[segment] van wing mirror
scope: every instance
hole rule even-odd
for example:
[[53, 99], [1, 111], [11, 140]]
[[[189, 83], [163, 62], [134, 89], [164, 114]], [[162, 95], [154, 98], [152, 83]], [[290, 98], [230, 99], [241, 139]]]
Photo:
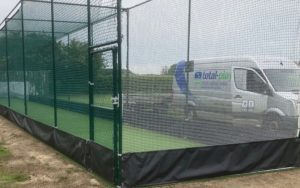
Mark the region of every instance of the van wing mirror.
[[188, 61], [186, 64], [186, 66], [185, 71], [188, 72], [194, 72], [194, 61]]

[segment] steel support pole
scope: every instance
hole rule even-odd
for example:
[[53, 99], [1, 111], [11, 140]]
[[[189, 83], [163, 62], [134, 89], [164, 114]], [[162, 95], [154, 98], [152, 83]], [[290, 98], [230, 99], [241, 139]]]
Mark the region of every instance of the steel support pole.
[[[88, 56], [89, 74], [89, 83], [88, 81], [89, 87], [89, 136], [91, 141], [94, 141], [94, 110], [93, 106], [94, 102], [94, 86], [93, 67], [93, 56], [91, 52], [93, 49], [88, 48]], [[91, 25], [91, 11], [90, 9], [91, 5], [90, 0], [87, 0], [87, 4], [88, 22], [88, 45], [89, 47], [92, 46], [92, 30]]]
[[10, 81], [9, 74], [9, 65], [8, 50], [8, 38], [7, 23], [7, 18], [5, 21], [5, 38], [6, 54], [6, 66], [7, 64], [6, 68], [7, 76], [6, 74], [7, 80], [7, 86], [8, 94], [7, 92], [8, 98], [8, 104], [9, 108], [11, 106], [10, 93], [10, 84], [9, 79]]
[[[114, 123], [113, 134], [113, 143], [114, 153], [113, 157], [114, 165], [114, 182], [116, 185], [120, 185], [120, 177], [119, 173], [120, 171], [118, 149], [118, 142], [119, 137], [118, 133], [119, 117], [119, 108], [118, 110], [119, 105], [115, 103], [113, 105], [113, 119]], [[113, 59], [113, 98], [116, 98], [118, 95], [118, 83], [117, 85], [118, 79], [118, 63], [117, 65], [118, 57], [118, 51], [117, 49], [113, 49], [112, 51]]]
[[21, 18], [22, 34], [22, 56], [23, 72], [24, 88], [24, 99], [25, 115], [27, 115], [28, 114], [27, 109], [27, 92], [26, 75], [26, 66], [25, 49], [25, 42], [24, 25], [24, 1], [22, 0], [21, 3]]
[[58, 127], [57, 120], [57, 98], [56, 81], [56, 60], [55, 47], [56, 43], [55, 36], [55, 32], [54, 15], [54, 4], [53, 0], [51, 0], [51, 19], [52, 37], [52, 62], [53, 80], [53, 98], [54, 104], [53, 102], [54, 108], [54, 126], [57, 127]]
[[190, 47], [191, 31], [191, 6], [192, 0], [189, 0], [188, 11], [188, 31], [187, 46], [187, 60], [189, 63], [190, 59]]
[[[187, 67], [188, 62], [189, 64], [190, 58], [190, 43], [191, 27], [191, 0], [189, 0], [188, 9], [188, 29], [187, 46], [187, 58], [186, 69]], [[186, 77], [187, 82], [186, 87], [186, 108], [188, 108], [189, 92], [189, 71], [186, 71], [186, 75], [187, 79]]]
[[123, 106], [122, 89], [122, 0], [117, 0], [117, 21], [118, 41], [118, 82], [119, 102], [119, 109], [118, 114], [119, 118], [118, 119], [119, 123], [118, 130], [118, 168], [119, 166], [118, 175], [118, 180], [117, 185], [120, 186], [121, 184], [121, 170], [122, 172], [121, 165], [123, 149], [123, 138], [122, 119], [122, 110]]
[[[127, 40], [127, 47], [126, 64], [126, 73], [127, 87], [129, 87], [130, 82], [129, 78], [130, 80], [129, 74], [130, 70], [129, 69], [129, 64], [130, 56], [129, 58], [130, 52], [130, 38], [129, 40], [130, 36], [130, 9], [129, 9], [126, 11], [127, 15], [127, 38], [126, 36]], [[129, 105], [129, 88], [126, 88], [126, 105]]]

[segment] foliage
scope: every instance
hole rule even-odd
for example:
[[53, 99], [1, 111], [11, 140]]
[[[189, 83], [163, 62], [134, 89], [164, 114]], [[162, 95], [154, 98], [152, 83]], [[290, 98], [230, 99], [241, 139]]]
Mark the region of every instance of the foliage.
[[[155, 93], [171, 93], [172, 91], [173, 76], [171, 75], [130, 75], [129, 78], [124, 77], [123, 81], [124, 89], [132, 93], [150, 93], [148, 94]], [[131, 89], [130, 85], [131, 86], [133, 87]]]
[[163, 75], [174, 75], [176, 68], [177, 64], [174, 64], [170, 66], [171, 67], [166, 66], [162, 68], [161, 73]]
[[[25, 52], [25, 57], [27, 81], [34, 83], [35, 89], [35, 93], [41, 95], [50, 95], [53, 91], [53, 58], [55, 57], [57, 92], [60, 94], [88, 93], [88, 86], [87, 82], [88, 78], [88, 46], [86, 42], [75, 40], [71, 40], [68, 44], [61, 42], [55, 41], [55, 56], [52, 55], [52, 36], [44, 33], [26, 33], [24, 40], [25, 44], [24, 48]], [[22, 81], [23, 77], [18, 74], [23, 72], [22, 39], [20, 32], [9, 32], [7, 38], [8, 44], [7, 48], [9, 64], [9, 69], [11, 76], [12, 81]], [[104, 62], [101, 55], [94, 56], [94, 71], [100, 73], [106, 73], [98, 78], [99, 82], [103, 80], [107, 80], [108, 75], [112, 76], [110, 71], [104, 71], [107, 65]], [[6, 70], [6, 56], [5, 41], [6, 43], [5, 35], [1, 35], [0, 40], [0, 70]]]
[[[58, 95], [88, 94], [88, 86], [87, 81], [89, 80], [88, 63], [88, 43], [73, 39], [67, 43], [56, 41], [54, 45], [55, 49], [55, 56], [52, 55], [52, 36], [45, 33], [27, 33], [24, 38], [25, 44], [25, 48], [26, 78], [35, 88], [29, 90], [30, 95], [34, 95], [50, 97], [53, 95], [53, 58], [55, 58], [56, 74], [56, 89]], [[135, 87], [140, 89], [134, 92], [170, 92], [172, 89], [172, 76], [177, 65], [173, 65], [162, 75], [137, 75], [122, 69], [123, 75], [123, 88], [129, 89], [130, 85]], [[112, 66], [112, 56], [105, 54], [95, 54], [93, 57], [93, 63], [95, 90], [95, 94], [111, 94], [113, 89]], [[10, 76], [10, 81], [23, 81], [22, 40], [20, 32], [9, 32], [7, 40], [8, 42], [8, 53]], [[0, 35], [0, 70], [6, 70], [5, 35]], [[4, 76], [1, 80], [5, 80]]]
[[177, 64], [173, 64], [173, 66], [172, 64], [168, 70], [168, 75], [174, 75], [175, 73], [176, 68]]

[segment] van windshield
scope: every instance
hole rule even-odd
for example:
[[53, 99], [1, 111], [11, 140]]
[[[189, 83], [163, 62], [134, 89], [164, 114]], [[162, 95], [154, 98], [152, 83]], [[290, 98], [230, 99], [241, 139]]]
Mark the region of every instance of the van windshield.
[[276, 91], [281, 92], [299, 92], [300, 90], [300, 69], [265, 69], [264, 71], [269, 80]]

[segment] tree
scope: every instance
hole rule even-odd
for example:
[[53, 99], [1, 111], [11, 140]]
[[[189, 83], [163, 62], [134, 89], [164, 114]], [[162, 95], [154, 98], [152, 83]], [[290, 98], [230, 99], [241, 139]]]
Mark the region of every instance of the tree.
[[[62, 94], [67, 93], [84, 93], [88, 92], [88, 87], [87, 83], [88, 79], [88, 46], [86, 42], [79, 41], [74, 39], [70, 41], [69, 45], [65, 43], [55, 41], [55, 57], [56, 73], [57, 91]], [[48, 75], [47, 81], [49, 92], [53, 91], [53, 67], [52, 44], [52, 36], [45, 33], [26, 33], [24, 40], [25, 42], [25, 59], [27, 75], [30, 75], [30, 82], [35, 85], [41, 85], [42, 80], [41, 75]], [[23, 73], [23, 68], [22, 37], [21, 32], [8, 32], [8, 48], [9, 70], [12, 71], [11, 74], [19, 72]], [[95, 72], [106, 73], [102, 75], [113, 75], [105, 70], [107, 66], [104, 62], [101, 54], [94, 57], [94, 64]], [[5, 35], [1, 35], [0, 40], [0, 70], [6, 70], [6, 66]], [[41, 90], [46, 88], [41, 86], [40, 86]], [[42, 82], [46, 82], [44, 77]], [[12, 79], [18, 79], [13, 77], [12, 77]], [[24, 79], [21, 76], [20, 79]]]

